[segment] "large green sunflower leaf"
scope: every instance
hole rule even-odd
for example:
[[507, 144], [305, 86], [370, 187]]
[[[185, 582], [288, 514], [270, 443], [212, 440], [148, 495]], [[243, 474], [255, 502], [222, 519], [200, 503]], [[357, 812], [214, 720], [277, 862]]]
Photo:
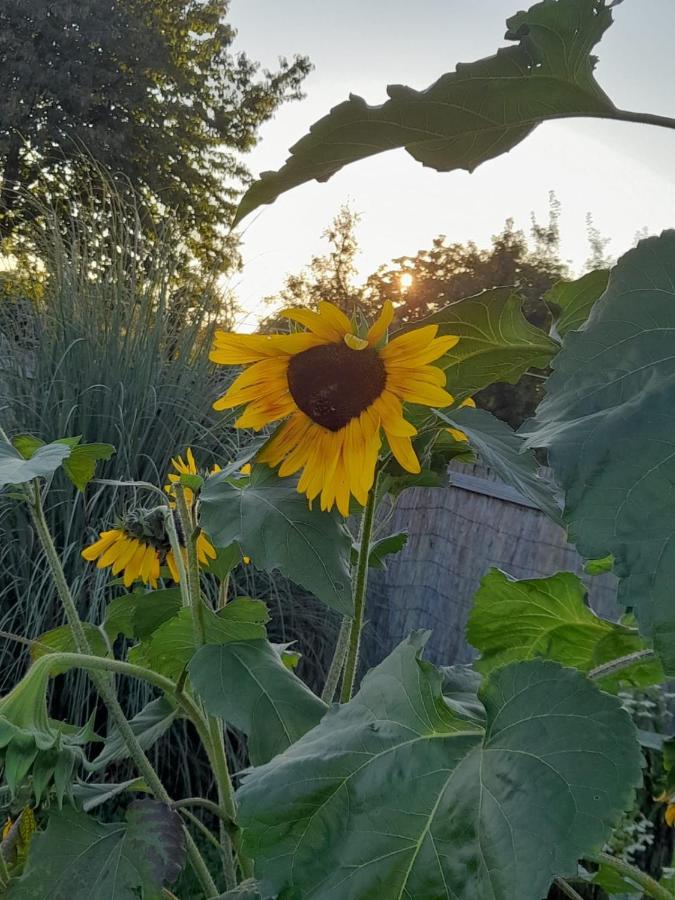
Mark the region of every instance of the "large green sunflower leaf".
[[71, 447], [62, 443], [56, 442], [37, 447], [29, 458], [25, 458], [18, 450], [4, 442], [0, 440], [0, 488], [10, 485], [16, 485], [25, 483], [39, 477], [47, 477], [51, 475], [60, 467], [71, 452]]
[[243, 197], [235, 217], [235, 225], [258, 206], [273, 202], [281, 193], [310, 180], [324, 181], [348, 164], [391, 149], [405, 148], [416, 160], [439, 171], [473, 170], [480, 164], [514, 148], [542, 121], [571, 116], [610, 116], [616, 109], [592, 75], [596, 60], [591, 52], [613, 20], [607, 0], [545, 0], [509, 18], [507, 38], [519, 44], [500, 49], [495, 56], [459, 65], [422, 92], [398, 84], [387, 88], [389, 100], [380, 106], [370, 106], [360, 97], [353, 95], [312, 126], [309, 133], [291, 148], [291, 155], [279, 172], [264, 172]]
[[[79, 491], [83, 491], [95, 473], [96, 463], [101, 460], [107, 460], [116, 452], [113, 445], [100, 443], [80, 444], [81, 436], [71, 437], [61, 438], [52, 443], [64, 445], [70, 449], [70, 453], [65, 456], [62, 463], [65, 474]], [[12, 443], [24, 459], [33, 459], [38, 452], [47, 445], [44, 441], [30, 434], [19, 434], [12, 439]]]
[[69, 807], [51, 813], [46, 831], [36, 834], [32, 840], [25, 872], [9, 889], [9, 900], [138, 900], [139, 896], [151, 900], [159, 900], [164, 885], [173, 882], [183, 867], [185, 859], [185, 839], [179, 815], [160, 802], [148, 799], [132, 802], [126, 812], [126, 822], [104, 824]]
[[514, 432], [511, 427], [485, 410], [464, 407], [450, 410], [435, 410], [437, 417], [449, 427], [462, 431], [469, 438], [469, 444], [484, 464], [500, 476], [503, 481], [515, 489], [556, 522], [561, 521], [561, 510], [552, 486], [539, 475], [540, 468], [532, 450], [524, 450], [524, 439]]
[[550, 337], [527, 321], [523, 315], [521, 298], [507, 288], [496, 288], [451, 304], [415, 325], [439, 324], [439, 333], [459, 335], [460, 340], [437, 364], [446, 369], [447, 389], [458, 402], [497, 381], [515, 383], [530, 367], [545, 368], [560, 347]]
[[269, 571], [277, 569], [293, 581], [308, 589], [327, 605], [348, 616], [353, 612], [349, 566], [352, 541], [337, 512], [322, 512], [316, 502], [310, 510], [306, 496], [297, 492], [294, 479], [281, 479], [267, 466], [255, 465], [249, 479], [232, 482], [220, 473], [207, 479], [201, 495], [200, 510], [200, 523], [216, 547], [227, 546], [236, 541], [256, 567]]
[[[198, 648], [195, 637], [191, 610], [184, 607], [172, 618], [164, 622], [143, 640], [129, 650], [128, 658], [130, 662], [148, 667], [161, 674], [174, 679], [179, 676]], [[230, 602], [217, 614], [205, 608], [203, 614], [206, 644], [219, 644], [234, 641], [262, 639], [266, 637], [265, 625], [269, 617], [266, 605], [260, 601], [242, 597]]]
[[492, 673], [480, 691], [487, 726], [444, 701], [439, 670], [418, 658], [424, 639], [415, 634], [366, 676], [356, 697], [347, 705], [333, 708], [312, 731], [274, 760], [246, 775], [238, 795], [245, 850], [255, 859], [257, 875], [270, 893], [323, 900], [428, 897], [456, 900], [542, 900], [554, 875], [575, 872], [579, 855], [600, 848], [622, 810], [629, 806], [641, 778], [640, 753], [635, 728], [616, 698], [601, 692], [579, 672], [548, 661], [513, 663]]
[[546, 396], [534, 419], [524, 427], [530, 446], [548, 447], [549, 461], [564, 492], [570, 537], [584, 557], [592, 559], [614, 554], [614, 573], [620, 578], [619, 599], [623, 605], [635, 609], [642, 633], [652, 637], [668, 674], [675, 674], [675, 600], [672, 589], [675, 572], [675, 419], [672, 408], [675, 391], [675, 354], [672, 347], [675, 330], [675, 230], [642, 242], [623, 257], [611, 272], [608, 289], [594, 306], [583, 330], [568, 333], [547, 385]]
[[111, 601], [106, 611], [106, 618], [103, 626], [110, 640], [114, 641], [118, 635], [145, 640], [161, 625], [178, 614], [182, 606], [180, 588], [169, 588], [149, 592], [137, 591], [118, 597]]
[[196, 693], [202, 700], [208, 712], [220, 718], [247, 734], [249, 755], [253, 765], [262, 764], [282, 752], [318, 723], [328, 708], [283, 662], [281, 656], [266, 640], [251, 641], [231, 642], [218, 646], [206, 646], [200, 649], [192, 659], [189, 666], [190, 679]]
[[554, 322], [552, 330], [555, 337], [562, 338], [569, 330], [578, 330], [587, 319], [594, 304], [606, 290], [610, 271], [602, 269], [590, 272], [578, 279], [571, 281], [561, 281], [556, 284], [544, 295], [544, 299], [554, 315]]
[[[487, 674], [496, 668], [510, 662], [536, 658], [550, 659], [586, 672], [602, 664], [644, 649], [646, 645], [635, 630], [600, 618], [586, 605], [586, 587], [576, 574], [563, 572], [547, 578], [516, 580], [494, 568], [482, 580], [468, 621], [467, 636], [470, 643], [481, 652], [481, 657], [474, 665], [479, 671]], [[601, 686], [606, 689], [623, 685], [644, 686], [662, 682], [664, 677], [660, 663], [653, 661], [637, 664], [603, 680]]]

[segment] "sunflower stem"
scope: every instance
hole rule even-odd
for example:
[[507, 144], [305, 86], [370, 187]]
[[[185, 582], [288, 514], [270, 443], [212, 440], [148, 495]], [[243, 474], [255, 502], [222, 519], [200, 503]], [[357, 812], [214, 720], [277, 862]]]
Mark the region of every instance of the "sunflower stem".
[[321, 699], [328, 704], [333, 702], [340, 676], [344, 667], [345, 659], [349, 643], [352, 621], [349, 617], [345, 616], [342, 621], [337, 639], [333, 656], [321, 696]]
[[660, 885], [651, 876], [632, 865], [605, 852], [601, 852], [586, 857], [594, 862], [609, 867], [620, 875], [629, 879], [639, 886], [646, 895], [657, 900], [674, 900], [671, 892]]
[[[91, 656], [91, 649], [68, 584], [45, 517], [38, 483], [34, 483], [34, 494], [29, 503], [31, 515], [70, 627], [78, 654]], [[108, 675], [100, 671], [90, 671], [90, 677], [121, 736], [138, 771], [142, 775], [156, 799], [171, 806], [172, 800], [140, 744], [136, 735], [130, 725], [120, 704], [113, 684]], [[185, 829], [188, 856], [196, 875], [208, 897], [217, 895], [218, 891], [201, 854], [190, 833]]]
[[[208, 716], [208, 726], [210, 753], [210, 758], [218, 794], [218, 804], [222, 814], [219, 820], [219, 835], [223, 853], [223, 871], [227, 889], [235, 888], [237, 881], [232, 842], [226, 826], [226, 820], [236, 823], [236, 809], [232, 784], [228, 767], [225, 746], [223, 722], [216, 717]], [[185, 538], [187, 561], [185, 580], [181, 580], [181, 591], [185, 591], [186, 600], [192, 612], [195, 644], [199, 647], [205, 645], [206, 637], [204, 617], [204, 606], [201, 594], [200, 576], [196, 542], [200, 532], [196, 527], [186, 500], [184, 488], [179, 482], [174, 487], [178, 517]]]
[[354, 601], [354, 616], [351, 623], [343, 676], [340, 701], [345, 704], [351, 699], [358, 665], [361, 634], [363, 625], [370, 551], [377, 499], [378, 472], [376, 471], [374, 482], [368, 497], [361, 523], [358, 560], [355, 574], [353, 595]]

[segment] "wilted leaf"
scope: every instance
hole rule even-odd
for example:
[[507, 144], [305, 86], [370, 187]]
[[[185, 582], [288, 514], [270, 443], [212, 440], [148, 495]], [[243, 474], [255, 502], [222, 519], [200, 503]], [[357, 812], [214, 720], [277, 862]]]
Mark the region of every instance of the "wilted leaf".
[[244, 732], [248, 737], [249, 756], [253, 765], [264, 763], [283, 751], [319, 722], [328, 707], [283, 663], [279, 654], [266, 640], [233, 642], [200, 648], [191, 660], [189, 670], [192, 686], [209, 712]]
[[179, 815], [158, 801], [148, 799], [134, 802], [128, 808], [125, 822], [102, 824], [92, 817], [68, 807], [50, 814], [47, 829], [33, 838], [25, 872], [9, 889], [9, 900], [136, 900], [140, 897], [159, 898], [163, 886], [174, 881], [183, 867], [185, 859], [185, 839]]
[[[147, 750], [168, 730], [178, 714], [177, 706], [164, 696], [150, 702], [128, 721], [143, 750]], [[105, 745], [100, 753], [87, 767], [92, 771], [100, 771], [112, 763], [128, 758], [129, 752], [127, 744], [114, 725], [105, 741]]]
[[[587, 672], [602, 664], [644, 649], [644, 642], [635, 630], [599, 618], [585, 605], [586, 587], [574, 573], [564, 572], [547, 578], [516, 580], [494, 568], [482, 580], [468, 621], [467, 639], [482, 655], [474, 666], [484, 674], [509, 662], [542, 657]], [[636, 664], [604, 679], [601, 685], [606, 689], [623, 685], [644, 686], [662, 682], [664, 676], [660, 664], [654, 660]]]
[[351, 540], [337, 512], [322, 512], [316, 503], [310, 510], [305, 496], [297, 492], [293, 479], [277, 477], [272, 469], [256, 464], [249, 479], [240, 483], [230, 483], [221, 472], [208, 479], [202, 491], [200, 509], [200, 523], [216, 546], [228, 546], [236, 541], [257, 567], [269, 571], [277, 569], [292, 580], [306, 588], [329, 606], [347, 615], [353, 613], [349, 565]]
[[360, 97], [353, 95], [312, 126], [309, 133], [294, 145], [286, 164], [277, 172], [266, 172], [248, 189], [236, 213], [234, 225], [259, 206], [273, 202], [281, 193], [312, 179], [323, 182], [349, 163], [395, 148], [405, 148], [414, 159], [439, 171], [474, 170], [478, 165], [512, 149], [545, 120], [574, 116], [609, 116], [616, 109], [594, 78], [595, 59], [591, 52], [613, 20], [606, 0], [544, 0], [525, 12], [519, 12], [507, 21], [507, 38], [519, 44], [500, 49], [495, 56], [457, 66], [456, 71], [443, 75], [423, 92], [399, 85], [388, 86], [388, 101], [379, 106], [370, 106]]
[[614, 555], [614, 573], [620, 578], [619, 601], [636, 612], [641, 631], [652, 638], [668, 674], [675, 674], [675, 601], [672, 588], [675, 575], [675, 421], [672, 408], [675, 391], [675, 354], [672, 347], [675, 330], [675, 230], [643, 241], [621, 259], [611, 273], [607, 291], [594, 306], [584, 329], [568, 333], [546, 387], [546, 396], [534, 420], [524, 426], [530, 446], [548, 447], [549, 462], [565, 494], [565, 515], [571, 539], [586, 559]]
[[246, 775], [238, 794], [245, 849], [254, 859], [263, 888], [275, 895], [312, 897], [316, 900], [340, 900], [347, 897], [429, 897], [453, 900], [541, 900], [555, 875], [575, 872], [579, 856], [602, 845], [622, 810], [629, 806], [641, 778], [640, 753], [634, 726], [616, 698], [601, 692], [580, 673], [547, 661], [516, 662], [493, 672], [479, 692], [486, 718], [485, 730], [475, 718], [450, 707], [442, 696], [440, 671], [419, 659], [422, 640], [416, 634], [367, 675], [357, 696], [347, 705], [332, 708], [314, 729], [274, 760]]
[[73, 787], [73, 796], [83, 811], [87, 813], [110, 800], [129, 792], [149, 792], [149, 789], [142, 778], [137, 777], [120, 783], [77, 782]]
[[39, 477], [47, 477], [53, 474], [71, 453], [71, 447], [57, 442], [40, 446], [36, 449], [29, 459], [26, 459], [13, 447], [0, 440], [0, 488], [10, 485], [16, 485], [25, 483]]
[[524, 448], [524, 439], [512, 430], [510, 426], [485, 410], [465, 407], [451, 410], [435, 410], [437, 417], [448, 426], [465, 433], [471, 446], [483, 463], [500, 477], [502, 481], [514, 488], [556, 522], [561, 522], [561, 510], [552, 486], [539, 475], [540, 467], [533, 452]]

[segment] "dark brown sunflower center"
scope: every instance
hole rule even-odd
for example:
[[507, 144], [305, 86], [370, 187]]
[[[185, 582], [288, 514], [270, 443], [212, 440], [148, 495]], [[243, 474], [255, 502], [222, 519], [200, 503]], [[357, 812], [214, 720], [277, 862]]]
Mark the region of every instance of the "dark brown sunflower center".
[[[127, 535], [155, 548], [162, 556], [170, 550], [171, 546], [165, 524], [165, 514], [163, 506], [150, 509], [144, 508], [136, 508], [126, 513], [121, 519], [120, 526]], [[174, 521], [176, 525], [180, 543], [184, 544], [182, 537], [182, 530], [177, 516], [174, 513]]]
[[332, 431], [337, 431], [371, 405], [381, 395], [386, 383], [386, 370], [377, 352], [371, 349], [353, 350], [343, 343], [318, 346], [293, 356], [290, 361], [288, 371], [288, 382], [290, 391], [297, 406], [316, 423]]

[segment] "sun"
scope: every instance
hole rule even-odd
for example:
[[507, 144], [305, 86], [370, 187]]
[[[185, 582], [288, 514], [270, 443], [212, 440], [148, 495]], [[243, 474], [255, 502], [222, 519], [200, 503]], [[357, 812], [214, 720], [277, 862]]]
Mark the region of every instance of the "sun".
[[405, 293], [411, 288], [414, 282], [414, 276], [409, 272], [402, 272], [399, 277], [399, 285], [401, 292]]

